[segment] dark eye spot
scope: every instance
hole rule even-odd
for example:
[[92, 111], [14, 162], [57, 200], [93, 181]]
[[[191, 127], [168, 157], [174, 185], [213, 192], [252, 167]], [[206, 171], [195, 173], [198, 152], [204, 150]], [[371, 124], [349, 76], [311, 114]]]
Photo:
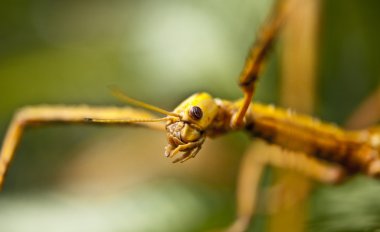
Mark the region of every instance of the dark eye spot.
[[201, 108], [197, 106], [194, 106], [190, 108], [189, 113], [190, 117], [194, 119], [194, 120], [198, 120], [202, 118], [203, 114], [202, 110]]

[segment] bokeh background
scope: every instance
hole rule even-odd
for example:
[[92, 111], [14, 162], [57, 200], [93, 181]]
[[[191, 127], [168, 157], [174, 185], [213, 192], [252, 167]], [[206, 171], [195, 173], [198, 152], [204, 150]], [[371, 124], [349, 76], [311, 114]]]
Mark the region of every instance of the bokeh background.
[[[125, 90], [130, 96], [170, 110], [186, 97], [197, 91], [206, 91], [219, 98], [236, 99], [242, 95], [237, 84], [237, 79], [250, 46], [273, 1], [259, 0], [224, 1], [211, 0], [101, 1], [3, 0], [0, 4], [0, 138], [4, 137], [5, 132], [14, 112], [21, 106], [35, 104], [67, 104], [124, 105], [111, 96], [107, 86], [113, 84]], [[13, 162], [0, 198], [0, 231], [16, 232], [31, 231], [201, 231], [227, 226], [234, 218], [234, 194], [239, 161], [251, 139], [243, 133], [233, 133], [214, 140], [208, 140], [197, 158], [180, 165], [174, 165], [163, 156], [163, 148], [166, 142], [164, 133], [141, 128], [116, 127], [66, 126], [61, 125], [27, 130]], [[317, 102], [315, 116], [342, 125], [362, 102], [378, 88], [380, 72], [380, 34], [378, 28], [380, 3], [374, 0], [362, 1], [322, 1], [319, 31], [316, 96]], [[380, 184], [365, 177], [356, 177], [339, 187], [319, 185], [315, 187], [309, 201], [308, 219], [305, 223], [308, 231], [375, 231], [380, 228]], [[280, 49], [278, 45], [269, 60], [263, 77], [260, 82], [255, 100], [267, 103], [280, 103], [279, 58]], [[254, 221], [251, 230], [266, 231], [266, 215], [263, 211]]]

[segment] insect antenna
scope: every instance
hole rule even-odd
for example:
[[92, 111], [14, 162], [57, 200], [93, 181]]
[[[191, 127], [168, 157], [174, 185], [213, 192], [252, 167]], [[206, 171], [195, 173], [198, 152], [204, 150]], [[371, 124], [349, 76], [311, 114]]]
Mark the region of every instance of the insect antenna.
[[152, 122], [156, 122], [167, 121], [171, 119], [168, 117], [163, 117], [165, 118], [147, 119], [103, 119], [89, 118], [85, 118], [85, 121], [93, 123], [112, 123], [116, 124], [121, 123], [119, 124], [128, 123], [139, 123]]
[[114, 96], [123, 102], [126, 102], [134, 105], [140, 107], [153, 111], [170, 116], [172, 116], [180, 118], [181, 116], [178, 114], [165, 110], [160, 108], [132, 98], [126, 95], [123, 91], [118, 88], [114, 86], [110, 86], [109, 88]]
[[171, 120], [173, 116], [174, 117], [180, 118], [182, 117], [178, 114], [171, 112], [165, 110], [155, 106], [139, 101], [128, 96], [121, 90], [118, 88], [114, 86], [110, 86], [109, 88], [114, 96], [123, 102], [126, 102], [133, 105], [150, 110], [156, 112], [163, 114], [168, 116], [161, 118], [138, 118], [122, 119], [124, 118], [116, 119], [110, 119], [88, 118], [84, 118], [85, 121], [90, 123], [117, 124], [139, 123], [154, 122], [158, 122]]

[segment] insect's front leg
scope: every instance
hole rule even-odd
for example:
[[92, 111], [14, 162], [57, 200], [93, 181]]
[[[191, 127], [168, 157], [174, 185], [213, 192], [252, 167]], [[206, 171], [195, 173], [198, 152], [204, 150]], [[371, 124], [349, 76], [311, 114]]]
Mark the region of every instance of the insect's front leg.
[[[54, 106], [42, 105], [40, 106], [32, 106], [23, 108], [18, 111], [13, 118], [11, 123], [7, 131], [0, 153], [0, 186], [3, 182], [8, 166], [12, 159], [25, 127], [33, 125], [39, 125], [55, 123], [91, 123], [91, 119], [107, 119], [103, 121], [97, 121], [96, 123], [111, 125], [112, 124], [130, 124], [130, 122], [126, 122], [127, 119], [141, 118], [148, 119], [154, 118], [153, 116], [145, 111], [126, 107], [101, 107], [79, 106]], [[163, 130], [164, 126], [160, 124], [154, 124], [140, 123], [151, 128]]]
[[231, 125], [234, 128], [238, 128], [243, 125], [244, 117], [247, 111], [254, 94], [255, 86], [257, 82], [263, 66], [265, 60], [269, 52], [272, 47], [275, 40], [278, 36], [280, 30], [285, 21], [286, 17], [289, 13], [289, 10], [292, 8], [295, 1], [293, 0], [287, 0], [285, 1], [278, 1], [276, 5], [273, 9], [269, 17], [262, 27], [251, 49], [245, 65], [239, 79], [239, 84], [243, 92], [244, 96], [243, 104], [241, 106], [238, 112], [234, 116]]
[[239, 175], [237, 193], [237, 216], [235, 222], [226, 230], [229, 232], [241, 232], [246, 231], [255, 212], [257, 205], [258, 192], [260, 180], [264, 170], [267, 165], [285, 169], [293, 170], [319, 182], [333, 184], [341, 182], [345, 176], [345, 171], [338, 166], [329, 165], [304, 154], [285, 151], [276, 146], [270, 146], [261, 142], [260, 143], [256, 142], [245, 155], [241, 162], [241, 166]]
[[178, 158], [173, 161], [173, 163], [181, 162], [182, 163], [186, 161], [191, 158], [194, 158], [201, 148], [202, 144], [203, 144], [205, 139], [204, 138], [200, 139], [200, 140], [179, 145], [175, 148], [170, 144], [168, 144], [165, 150], [165, 156], [171, 158], [175, 156], [178, 152], [186, 152], [183, 154]]

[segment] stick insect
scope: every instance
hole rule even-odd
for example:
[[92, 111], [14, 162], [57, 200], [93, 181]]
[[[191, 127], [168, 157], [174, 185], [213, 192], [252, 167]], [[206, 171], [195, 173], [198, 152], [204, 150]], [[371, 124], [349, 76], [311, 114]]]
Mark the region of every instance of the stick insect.
[[[259, 178], [264, 166], [269, 165], [296, 170], [318, 181], [326, 183], [338, 183], [348, 176], [359, 172], [375, 178], [380, 177], [380, 132], [375, 127], [364, 130], [348, 131], [331, 124], [320, 121], [307, 115], [302, 115], [289, 110], [251, 102], [254, 95], [256, 84], [262, 71], [264, 62], [289, 14], [293, 6], [292, 1], [287, 1], [281, 4], [277, 4], [262, 27], [253, 45], [239, 80], [239, 84], [244, 94], [243, 98], [236, 101], [232, 101], [215, 98], [207, 93], [196, 93], [185, 100], [172, 111], [167, 111], [151, 105], [130, 98], [117, 88], [112, 89], [115, 96], [126, 102], [167, 116], [159, 118], [149, 113], [130, 108], [75, 106], [31, 106], [20, 109], [15, 115], [7, 131], [0, 153], [0, 184], [2, 184], [9, 165], [15, 153], [16, 148], [25, 127], [36, 125], [56, 123], [69, 123], [119, 125], [138, 124], [152, 128], [166, 131], [168, 143], [164, 152], [165, 156], [173, 159], [174, 163], [182, 163], [196, 156], [204, 143], [207, 137], [213, 138], [237, 130], [244, 130], [253, 136], [284, 148], [288, 151], [280, 155], [267, 154], [262, 156], [255, 156], [252, 162], [257, 164], [253, 170]], [[250, 202], [238, 202], [237, 217], [235, 223], [228, 229], [232, 231], [244, 231], [247, 227], [252, 216], [256, 197], [254, 193], [248, 198]], [[244, 186], [240, 186], [238, 196], [242, 194]], [[258, 183], [258, 178], [253, 187], [256, 191]]]

